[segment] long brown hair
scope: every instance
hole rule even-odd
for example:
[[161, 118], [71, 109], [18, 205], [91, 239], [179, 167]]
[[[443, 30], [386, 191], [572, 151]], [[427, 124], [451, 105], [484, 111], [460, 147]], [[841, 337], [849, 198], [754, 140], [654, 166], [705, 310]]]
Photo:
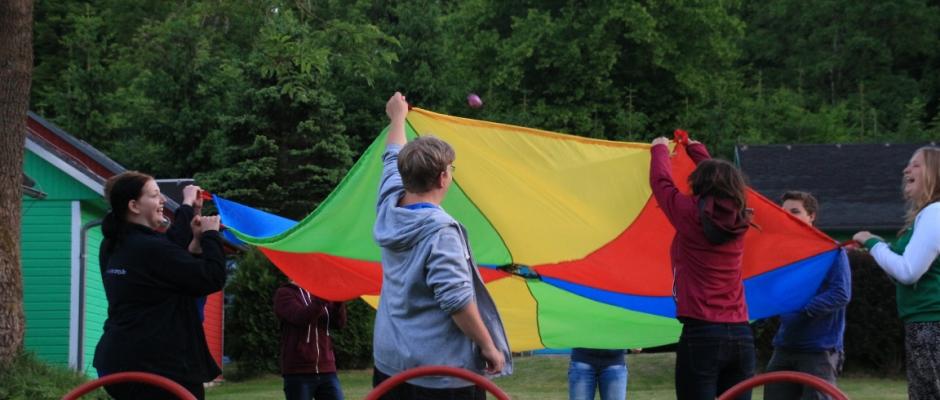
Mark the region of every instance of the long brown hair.
[[[905, 224], [899, 233], [902, 233], [913, 225], [917, 215], [923, 208], [932, 203], [940, 201], [940, 147], [932, 146], [925, 146], [916, 150], [912, 158], [919, 153], [923, 156], [924, 164], [922, 169], [923, 173], [918, 179], [922, 181], [923, 189], [918, 197], [914, 198], [907, 198], [907, 210], [905, 218]], [[902, 177], [902, 192], [905, 184]]]
[[709, 159], [700, 162], [689, 176], [689, 184], [694, 194], [701, 197], [711, 196], [717, 198], [726, 198], [734, 201], [740, 214], [744, 214], [747, 207], [746, 202], [746, 184], [744, 176], [734, 165], [727, 161], [719, 159]]
[[126, 233], [128, 208], [129, 201], [141, 198], [144, 186], [154, 177], [137, 171], [126, 171], [108, 179], [105, 188], [105, 196], [110, 206], [110, 210], [105, 216], [102, 222], [102, 233], [105, 239], [104, 244], [105, 253], [111, 253], [121, 241]]

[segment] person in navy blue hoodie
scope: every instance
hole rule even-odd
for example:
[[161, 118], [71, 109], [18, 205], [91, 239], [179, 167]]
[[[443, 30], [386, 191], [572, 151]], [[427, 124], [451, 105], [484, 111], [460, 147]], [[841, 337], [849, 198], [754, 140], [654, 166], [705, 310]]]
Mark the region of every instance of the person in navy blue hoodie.
[[280, 286], [274, 296], [274, 311], [280, 322], [281, 334], [280, 362], [286, 400], [340, 400], [344, 398], [336, 372], [334, 345], [330, 335], [331, 329], [339, 329], [345, 326], [347, 318], [345, 303], [339, 302], [332, 302], [314, 296], [293, 281]]
[[[844, 359], [843, 344], [846, 310], [851, 294], [851, 274], [846, 253], [842, 250], [815, 295], [801, 311], [781, 315], [779, 329], [773, 341], [774, 351], [766, 371], [798, 371], [819, 377], [834, 385]], [[791, 191], [782, 196], [782, 207], [797, 218], [812, 226], [818, 214], [818, 202], [810, 193]], [[826, 395], [801, 384], [786, 382], [769, 384], [765, 387], [765, 400], [809, 399], [828, 399]]]
[[[99, 257], [103, 284], [108, 302], [108, 317], [104, 325], [104, 332], [96, 348], [93, 364], [100, 376], [127, 371], [143, 371], [169, 378], [184, 387], [199, 399], [204, 398], [203, 384], [219, 375], [220, 370], [209, 352], [196, 304], [195, 298], [221, 290], [226, 278], [223, 248], [219, 232], [220, 222], [218, 217], [194, 217], [190, 223], [194, 243], [189, 247], [202, 253], [200, 258], [190, 253], [179, 238], [172, 239], [156, 230], [164, 226], [163, 209], [165, 200], [152, 176], [129, 170], [108, 180], [105, 194], [111, 207], [102, 224], [103, 240]], [[171, 394], [149, 385], [137, 383], [127, 383], [107, 386], [106, 391], [116, 399], [161, 399], [174, 398]]]

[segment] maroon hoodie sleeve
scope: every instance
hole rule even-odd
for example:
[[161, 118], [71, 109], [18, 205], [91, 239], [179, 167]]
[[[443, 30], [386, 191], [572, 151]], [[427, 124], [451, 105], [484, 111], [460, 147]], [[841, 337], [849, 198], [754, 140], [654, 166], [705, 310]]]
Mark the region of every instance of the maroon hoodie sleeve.
[[696, 165], [702, 161], [712, 158], [703, 143], [693, 143], [686, 146], [686, 151], [689, 156]]
[[330, 327], [336, 329], [341, 329], [345, 327], [347, 322], [347, 311], [346, 307], [345, 302], [330, 302], [330, 312], [332, 317], [330, 319]]
[[694, 228], [693, 223], [698, 213], [697, 207], [691, 198], [681, 193], [675, 185], [671, 173], [671, 167], [669, 159], [669, 149], [667, 145], [656, 145], [651, 147], [650, 184], [654, 197], [668, 219], [677, 231], [685, 232]]
[[300, 292], [298, 288], [290, 286], [286, 286], [278, 289], [275, 294], [274, 305], [274, 311], [276, 315], [280, 320], [290, 324], [301, 326], [311, 323], [315, 323], [323, 311], [323, 306], [318, 307], [316, 304], [305, 305], [300, 297]]

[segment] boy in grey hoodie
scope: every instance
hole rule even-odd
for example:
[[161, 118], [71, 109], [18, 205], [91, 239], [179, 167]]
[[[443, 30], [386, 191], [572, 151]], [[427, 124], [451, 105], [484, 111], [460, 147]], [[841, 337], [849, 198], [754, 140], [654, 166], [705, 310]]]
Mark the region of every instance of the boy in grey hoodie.
[[[386, 112], [391, 119], [378, 197], [374, 238], [381, 248], [383, 280], [373, 339], [375, 368], [373, 382], [375, 386], [391, 376], [411, 368], [429, 365], [446, 365], [494, 375], [511, 374], [511, 356], [503, 326], [493, 301], [486, 289], [471, 255], [465, 228], [439, 206], [453, 180], [455, 153], [447, 143], [433, 137], [422, 137], [406, 145], [405, 118], [409, 109], [403, 95], [397, 92], [387, 102]], [[485, 398], [485, 393], [468, 382], [450, 377], [424, 377], [411, 380], [388, 393], [383, 399], [448, 398]]]

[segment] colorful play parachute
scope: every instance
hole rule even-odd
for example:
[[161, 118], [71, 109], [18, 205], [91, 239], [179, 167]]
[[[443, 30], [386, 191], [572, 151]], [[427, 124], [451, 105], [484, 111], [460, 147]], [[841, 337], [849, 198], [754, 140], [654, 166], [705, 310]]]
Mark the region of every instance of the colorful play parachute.
[[[457, 152], [455, 180], [442, 207], [467, 227], [472, 247], [487, 286], [497, 302], [513, 351], [567, 347], [623, 348], [647, 347], [676, 342], [680, 330], [671, 293], [672, 277], [668, 250], [674, 231], [652, 197], [648, 181], [650, 154], [648, 144], [605, 141], [443, 115], [415, 108], [408, 115], [407, 133], [410, 138], [431, 133], [449, 142]], [[384, 132], [366, 151], [333, 193], [311, 214], [297, 223], [216, 197], [222, 219], [240, 240], [257, 247], [290, 277], [318, 296], [339, 301], [361, 296], [375, 306], [381, 283], [380, 251], [371, 236], [385, 139]], [[802, 223], [757, 193], [749, 192], [748, 202], [755, 210], [755, 225], [746, 236], [745, 291], [752, 320], [800, 309], [814, 293], [831, 265], [840, 259], [838, 245], [822, 233]], [[674, 178], [682, 190], [694, 165], [682, 150], [672, 158]]]

